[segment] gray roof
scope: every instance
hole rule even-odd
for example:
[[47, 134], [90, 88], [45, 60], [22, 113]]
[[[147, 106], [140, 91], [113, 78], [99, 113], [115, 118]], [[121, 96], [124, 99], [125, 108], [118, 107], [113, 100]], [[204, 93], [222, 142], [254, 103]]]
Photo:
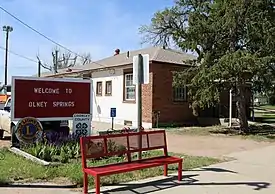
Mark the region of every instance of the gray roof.
[[[86, 70], [100, 69], [103, 68], [113, 67], [131, 64], [133, 60], [133, 56], [140, 54], [149, 54], [149, 60], [152, 61], [169, 63], [171, 64], [186, 65], [186, 61], [196, 59], [196, 56], [189, 54], [170, 49], [164, 49], [160, 47], [151, 47], [139, 50], [129, 51], [129, 57], [127, 57], [127, 52], [121, 53], [117, 55], [108, 57], [88, 64], [81, 66], [77, 66], [70, 68], [73, 70], [69, 73], [80, 72]], [[67, 69], [68, 68], [64, 69], [60, 69], [58, 74], [66, 73]], [[42, 76], [49, 76], [53, 74], [50, 72], [46, 72], [42, 74], [44, 75]]]
[[[75, 67], [71, 67], [69, 68], [73, 71], [69, 72], [68, 73], [68, 68], [60, 69], [59, 69], [57, 74], [55, 75], [66, 73], [70, 74], [72, 73], [81, 72], [83, 70], [83, 66], [77, 66]], [[54, 73], [50, 71], [45, 71], [47, 72], [41, 72], [41, 77], [51, 76], [55, 74]], [[38, 75], [36, 74], [32, 76], [36, 77]]]

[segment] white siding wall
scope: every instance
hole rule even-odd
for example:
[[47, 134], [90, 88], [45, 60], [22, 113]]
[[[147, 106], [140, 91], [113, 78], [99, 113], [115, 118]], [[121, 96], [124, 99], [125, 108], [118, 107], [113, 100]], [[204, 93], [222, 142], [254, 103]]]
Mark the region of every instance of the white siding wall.
[[[100, 71], [92, 73], [93, 87], [94, 90], [93, 95], [94, 100], [93, 109], [93, 121], [99, 121], [104, 122], [111, 123], [110, 112], [110, 108], [116, 108], [116, 112], [117, 114], [114, 123], [124, 125], [124, 120], [132, 121], [133, 126], [136, 127], [137, 125], [137, 105], [134, 103], [123, 103], [123, 68], [115, 68], [115, 72], [107, 71]], [[112, 96], [105, 96], [105, 86], [106, 81], [112, 81]], [[96, 86], [98, 81], [102, 81], [102, 96], [96, 96]], [[152, 123], [143, 123], [143, 127], [148, 128], [152, 127]]]

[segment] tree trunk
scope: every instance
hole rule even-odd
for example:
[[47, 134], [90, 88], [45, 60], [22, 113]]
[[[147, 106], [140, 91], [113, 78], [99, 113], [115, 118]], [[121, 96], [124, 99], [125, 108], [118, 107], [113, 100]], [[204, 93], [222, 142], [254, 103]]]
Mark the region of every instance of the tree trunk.
[[249, 132], [248, 121], [246, 112], [246, 108], [245, 87], [243, 85], [239, 85], [237, 89], [238, 94], [237, 95], [237, 105], [238, 117], [240, 124], [240, 130], [245, 133], [247, 133]]

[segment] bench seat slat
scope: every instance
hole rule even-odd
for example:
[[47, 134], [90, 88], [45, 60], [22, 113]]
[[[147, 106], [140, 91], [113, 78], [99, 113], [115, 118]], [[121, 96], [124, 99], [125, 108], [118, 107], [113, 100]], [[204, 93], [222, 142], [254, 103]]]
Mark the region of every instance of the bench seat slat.
[[158, 157], [152, 158], [139, 160], [128, 163], [127, 162], [123, 163], [113, 164], [104, 166], [94, 167], [89, 167], [83, 170], [88, 174], [90, 174], [94, 176], [98, 176], [96, 175], [102, 176], [120, 173], [138, 170], [149, 168], [153, 167], [162, 166], [166, 164], [170, 164], [182, 162], [182, 158], [175, 157], [171, 156], [160, 156], [162, 157]]

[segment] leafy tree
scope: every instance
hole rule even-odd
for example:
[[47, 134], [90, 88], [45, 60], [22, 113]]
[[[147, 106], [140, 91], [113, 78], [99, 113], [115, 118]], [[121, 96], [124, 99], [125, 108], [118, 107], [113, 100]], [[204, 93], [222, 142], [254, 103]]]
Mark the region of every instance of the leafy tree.
[[271, 63], [262, 70], [259, 74], [259, 75], [262, 74], [262, 75], [257, 77], [254, 82], [253, 85], [254, 85], [253, 90], [254, 88], [254, 93], [258, 96], [266, 97], [268, 99], [268, 103], [274, 106], [275, 102], [275, 64], [273, 64]]
[[141, 27], [140, 31], [143, 35], [143, 41], [163, 46], [168, 46], [173, 43], [184, 51], [190, 50], [197, 53], [198, 57], [196, 61], [190, 61], [191, 67], [182, 72], [175, 72], [174, 77], [174, 85], [177, 86], [187, 85], [194, 107], [198, 106], [202, 108], [216, 104], [219, 100], [220, 92], [225, 89], [234, 89], [236, 94], [237, 107], [241, 130], [248, 132], [248, 123], [246, 113], [246, 89], [248, 80], [253, 82], [259, 88], [265, 84], [265, 87], [270, 80], [264, 80], [263, 75], [270, 74], [272, 64], [275, 60], [275, 0], [177, 0], [174, 6], [155, 13], [150, 25]]

